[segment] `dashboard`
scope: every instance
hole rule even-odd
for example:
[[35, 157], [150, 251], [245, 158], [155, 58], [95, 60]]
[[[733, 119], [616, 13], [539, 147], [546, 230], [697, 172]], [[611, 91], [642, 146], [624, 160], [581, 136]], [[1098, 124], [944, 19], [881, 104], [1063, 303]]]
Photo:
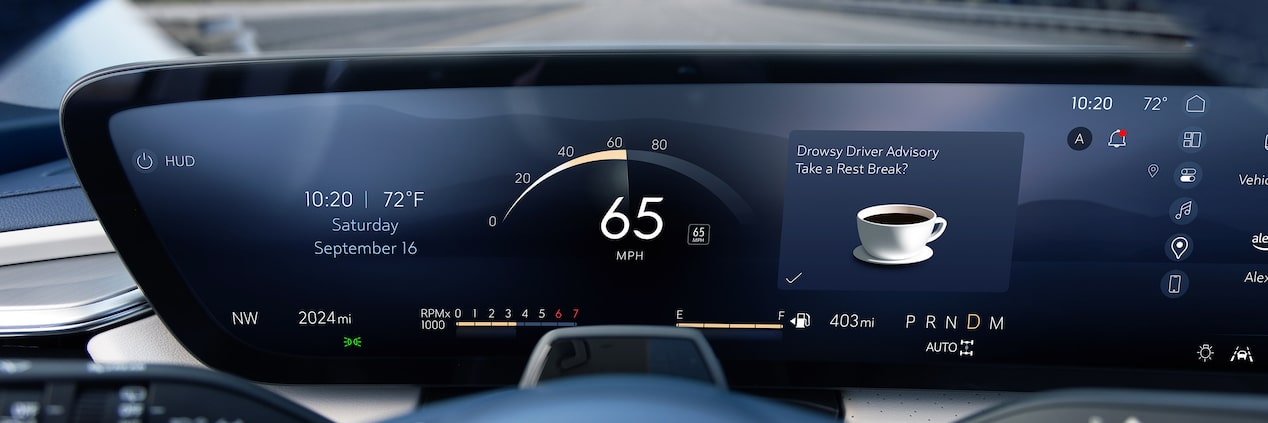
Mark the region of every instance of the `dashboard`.
[[633, 323], [697, 329], [708, 339], [733, 385], [807, 387], [849, 386], [1034, 390], [1076, 386], [1133, 386], [1263, 390], [1268, 379], [1254, 360], [1268, 334], [1254, 317], [1268, 279], [1263, 213], [1268, 204], [1268, 89], [1218, 85], [1184, 57], [1161, 54], [918, 54], [686, 51], [681, 52], [462, 54], [324, 57], [146, 65], [105, 70], [80, 81], [65, 98], [61, 121], [68, 151], [92, 204], [128, 268], [165, 323], [193, 354], [213, 367], [266, 382], [402, 382], [436, 386], [514, 384], [537, 339], [554, 328]]

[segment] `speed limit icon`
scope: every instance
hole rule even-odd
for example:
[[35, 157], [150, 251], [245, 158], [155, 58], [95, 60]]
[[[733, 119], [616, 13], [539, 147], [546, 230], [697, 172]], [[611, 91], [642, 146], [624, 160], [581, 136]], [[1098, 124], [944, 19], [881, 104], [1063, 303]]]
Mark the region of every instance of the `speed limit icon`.
[[688, 224], [688, 245], [708, 245], [711, 237], [709, 224]]

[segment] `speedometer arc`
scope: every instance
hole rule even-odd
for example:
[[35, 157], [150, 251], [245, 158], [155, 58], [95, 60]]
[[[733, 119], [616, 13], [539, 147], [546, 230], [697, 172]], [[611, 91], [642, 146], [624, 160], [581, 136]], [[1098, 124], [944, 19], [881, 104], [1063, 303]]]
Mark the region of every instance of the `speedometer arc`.
[[505, 213], [502, 220], [507, 220], [518, 204], [538, 186], [559, 173], [591, 163], [606, 161], [633, 161], [657, 165], [685, 176], [704, 187], [721, 200], [741, 224], [748, 224], [755, 219], [753, 210], [737, 191], [720, 178], [707, 170], [691, 162], [666, 154], [640, 150], [617, 149], [594, 152], [569, 160], [553, 168], [535, 180], [518, 196]]

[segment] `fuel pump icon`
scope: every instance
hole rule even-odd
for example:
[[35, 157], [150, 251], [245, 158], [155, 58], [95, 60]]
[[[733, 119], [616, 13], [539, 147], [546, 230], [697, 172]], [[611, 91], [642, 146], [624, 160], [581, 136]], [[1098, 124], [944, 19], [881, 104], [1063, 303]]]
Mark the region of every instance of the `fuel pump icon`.
[[803, 312], [798, 312], [792, 320], [790, 321], [796, 329], [804, 329], [808, 328], [811, 324], [811, 317], [809, 313]]

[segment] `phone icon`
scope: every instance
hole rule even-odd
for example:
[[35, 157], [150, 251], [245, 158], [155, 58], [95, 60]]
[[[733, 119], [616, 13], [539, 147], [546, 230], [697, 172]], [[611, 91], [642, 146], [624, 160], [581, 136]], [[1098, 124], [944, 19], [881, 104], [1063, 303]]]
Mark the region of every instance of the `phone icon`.
[[1182, 286], [1183, 279], [1182, 275], [1178, 274], [1170, 274], [1168, 282], [1168, 293], [1173, 294], [1180, 294]]
[[1168, 298], [1175, 299], [1180, 298], [1185, 295], [1190, 288], [1190, 277], [1184, 272], [1178, 269], [1174, 269], [1162, 275], [1160, 286], [1161, 293]]

